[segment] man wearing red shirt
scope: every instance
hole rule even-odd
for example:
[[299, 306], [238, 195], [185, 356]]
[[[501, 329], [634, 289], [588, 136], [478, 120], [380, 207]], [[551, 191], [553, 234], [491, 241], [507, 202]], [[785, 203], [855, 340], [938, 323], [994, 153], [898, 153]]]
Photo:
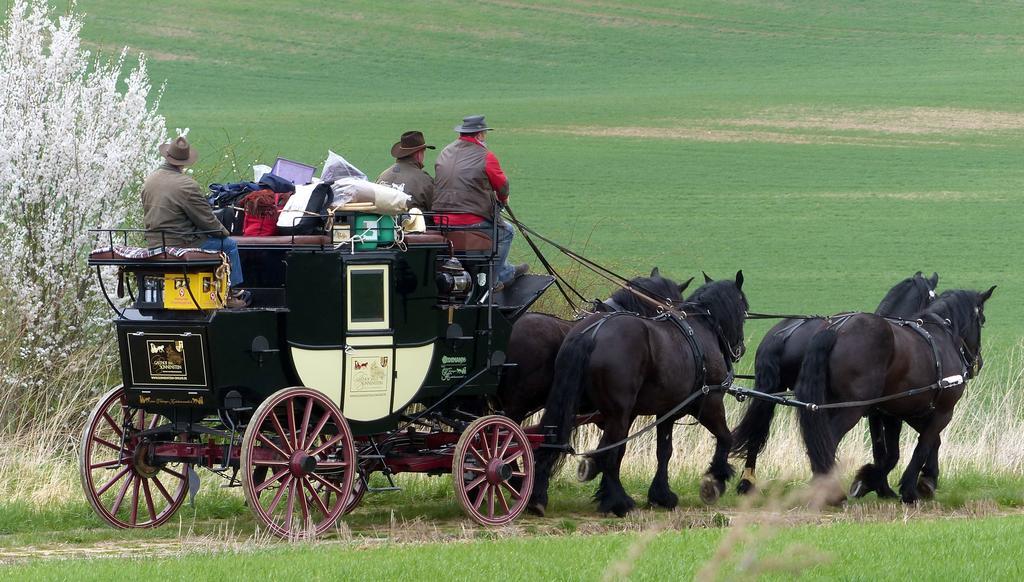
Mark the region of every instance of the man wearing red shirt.
[[503, 205], [508, 202], [509, 184], [497, 158], [487, 147], [485, 140], [488, 131], [492, 129], [486, 125], [483, 114], [465, 117], [462, 124], [453, 129], [461, 135], [458, 139], [447, 146], [438, 156], [435, 163], [435, 197], [432, 209], [443, 214], [450, 226], [472, 226], [490, 230], [497, 222], [497, 283], [493, 285], [495, 293], [528, 270], [528, 264], [513, 266], [507, 263], [514, 233], [512, 226], [494, 214], [494, 199]]

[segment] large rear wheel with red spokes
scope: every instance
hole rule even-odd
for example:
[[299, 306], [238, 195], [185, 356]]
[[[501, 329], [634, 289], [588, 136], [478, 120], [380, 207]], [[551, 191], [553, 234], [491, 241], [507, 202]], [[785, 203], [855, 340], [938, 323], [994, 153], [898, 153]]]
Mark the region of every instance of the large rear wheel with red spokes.
[[307, 538], [320, 534], [332, 527], [349, 504], [358, 467], [352, 434], [347, 422], [336, 405], [320, 392], [307, 388], [286, 388], [275, 393], [257, 408], [243, 437], [241, 453], [241, 474], [245, 475], [243, 489], [250, 507], [259, 521], [276, 535], [287, 538]]
[[187, 494], [187, 465], [180, 463], [153, 463], [150, 457], [151, 436], [140, 436], [141, 431], [154, 429], [168, 421], [161, 416], [128, 406], [124, 389], [119, 386], [105, 394], [88, 418], [83, 434], [79, 459], [81, 480], [86, 497], [97, 514], [108, 524], [117, 528], [147, 528], [162, 525], [180, 508]]
[[533, 486], [534, 472], [534, 462], [531, 444], [522, 428], [510, 419], [502, 416], [493, 415], [479, 418], [471, 423], [463, 433], [455, 447], [452, 470], [454, 486], [457, 498], [469, 517], [482, 525], [495, 526], [508, 524], [518, 517], [526, 507]]

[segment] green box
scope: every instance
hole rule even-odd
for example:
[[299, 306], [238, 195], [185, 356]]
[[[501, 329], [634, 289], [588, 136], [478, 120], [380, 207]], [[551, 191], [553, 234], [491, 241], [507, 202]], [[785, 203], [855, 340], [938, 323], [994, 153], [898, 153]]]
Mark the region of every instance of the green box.
[[371, 250], [383, 245], [387, 245], [395, 242], [395, 222], [393, 217], [385, 215], [365, 214], [356, 214], [355, 228], [352, 234], [361, 236], [363, 241], [356, 243], [355, 250]]

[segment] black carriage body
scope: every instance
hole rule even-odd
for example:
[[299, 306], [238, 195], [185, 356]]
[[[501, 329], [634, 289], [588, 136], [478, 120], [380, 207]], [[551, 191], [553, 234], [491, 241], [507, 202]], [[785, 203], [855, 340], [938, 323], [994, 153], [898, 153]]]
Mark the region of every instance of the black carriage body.
[[[458, 388], [458, 398], [493, 394], [499, 382], [502, 357], [514, 319], [550, 285], [550, 278], [534, 275], [522, 286], [524, 293], [504, 293], [494, 304], [481, 287], [456, 302], [439, 294], [436, 278], [439, 264], [450, 256], [447, 242], [436, 241], [408, 246], [355, 252], [345, 246], [240, 245], [248, 285], [252, 285], [257, 307], [243, 310], [171, 311], [160, 309], [128, 309], [115, 322], [121, 354], [123, 379], [129, 403], [179, 422], [197, 422], [226, 409], [251, 410], [280, 388], [302, 385], [312, 387], [337, 402], [357, 435], [385, 432], [395, 428], [412, 404], [429, 405]], [[458, 253], [474, 281], [489, 270], [489, 253]]]

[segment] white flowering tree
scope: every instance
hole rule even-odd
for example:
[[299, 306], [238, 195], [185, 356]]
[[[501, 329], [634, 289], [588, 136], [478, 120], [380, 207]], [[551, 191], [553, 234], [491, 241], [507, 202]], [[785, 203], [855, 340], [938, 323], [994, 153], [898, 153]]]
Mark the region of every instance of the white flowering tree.
[[117, 227], [138, 219], [138, 189], [144, 176], [159, 161], [157, 147], [165, 138], [165, 119], [157, 113], [158, 96], [150, 100], [151, 87], [144, 59], [132, 70], [125, 71], [126, 49], [114, 62], [95, 59], [80, 45], [81, 16], [73, 13], [55, 15], [44, 0], [13, 0], [0, 33], [0, 192], [5, 193], [0, 208], [0, 247], [4, 268], [0, 280], [0, 315], [16, 346], [18, 367], [40, 382], [46, 368], [96, 339], [104, 313], [93, 272], [85, 266], [85, 256], [95, 241], [87, 230], [92, 227]]

